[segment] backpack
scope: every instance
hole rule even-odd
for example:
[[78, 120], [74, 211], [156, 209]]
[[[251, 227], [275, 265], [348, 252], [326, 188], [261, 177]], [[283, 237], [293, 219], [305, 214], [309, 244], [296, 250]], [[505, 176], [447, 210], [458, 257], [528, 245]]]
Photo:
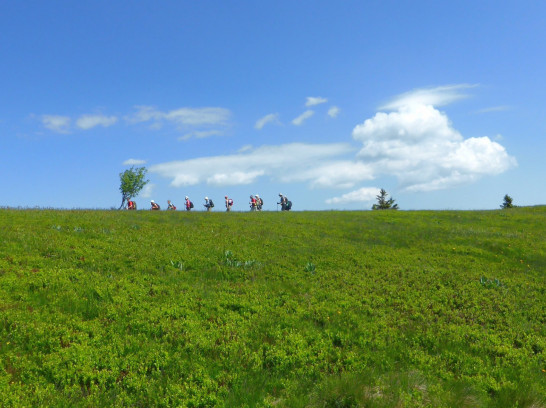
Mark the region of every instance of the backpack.
[[212, 209], [214, 206], [214, 204], [212, 200], [209, 200], [209, 204]]
[[233, 205], [233, 199], [228, 199], [228, 205], [231, 206]]
[[194, 206], [193, 202], [190, 201], [190, 208], [194, 208]]
[[287, 201], [286, 208], [288, 210], [290, 210], [292, 207], [292, 203], [291, 201]]
[[261, 197], [259, 200], [259, 205], [262, 206], [263, 206], [263, 200]]

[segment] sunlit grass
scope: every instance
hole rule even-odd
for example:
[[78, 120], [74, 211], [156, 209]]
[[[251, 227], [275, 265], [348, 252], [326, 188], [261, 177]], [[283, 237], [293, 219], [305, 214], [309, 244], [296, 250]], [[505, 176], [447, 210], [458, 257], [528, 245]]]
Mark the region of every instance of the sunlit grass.
[[546, 207], [490, 211], [227, 213], [0, 210], [0, 399], [5, 406], [126, 406], [425, 407], [546, 407]]

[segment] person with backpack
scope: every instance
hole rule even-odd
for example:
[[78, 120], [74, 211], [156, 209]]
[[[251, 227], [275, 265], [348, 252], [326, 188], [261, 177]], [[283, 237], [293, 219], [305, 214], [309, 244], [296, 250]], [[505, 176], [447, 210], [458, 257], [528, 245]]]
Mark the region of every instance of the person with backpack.
[[214, 206], [214, 205], [213, 201], [207, 197], [205, 197], [205, 203], [204, 205], [207, 210], [209, 213]]
[[288, 198], [281, 193], [279, 193], [280, 198], [280, 202], [276, 204], [281, 204], [281, 210], [284, 211], [288, 211], [290, 210], [292, 206], [292, 202], [288, 200]]
[[192, 202], [191, 201], [188, 196], [185, 196], [185, 205], [186, 211], [190, 211], [194, 206]]
[[231, 211], [231, 209], [233, 205], [233, 199], [230, 198], [229, 199], [227, 195], [225, 197], [225, 202], [226, 210], [227, 212]]
[[256, 208], [258, 211], [262, 211], [263, 205], [263, 199], [257, 194], [255, 195], [256, 201]]
[[129, 200], [127, 203], [127, 210], [135, 210], [137, 209], [136, 202], [132, 201], [133, 200]]
[[168, 203], [168, 207], [167, 210], [174, 210], [172, 211], [176, 210], [176, 205], [175, 207], [169, 199], [167, 202]]
[[160, 209], [160, 208], [159, 204], [155, 203], [155, 201], [153, 200], [151, 200], [151, 206], [150, 210], [155, 211], [159, 211]]
[[250, 206], [250, 210], [252, 211], [256, 211], [257, 207], [257, 203], [256, 198], [252, 195], [250, 195], [250, 203], [249, 201]]

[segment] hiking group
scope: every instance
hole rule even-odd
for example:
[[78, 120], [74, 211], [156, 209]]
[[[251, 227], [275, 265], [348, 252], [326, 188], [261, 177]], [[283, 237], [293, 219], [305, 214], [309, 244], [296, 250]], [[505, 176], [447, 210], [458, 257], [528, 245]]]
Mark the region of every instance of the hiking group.
[[[262, 211], [264, 203], [263, 199], [257, 194], [255, 195], [250, 195], [250, 211]], [[281, 193], [279, 193], [280, 199], [276, 206], [281, 205], [281, 211], [289, 211], [292, 207], [292, 202], [285, 196]], [[203, 205], [208, 213], [215, 207], [213, 200], [208, 197], [204, 197], [205, 202]], [[227, 212], [231, 211], [234, 204], [234, 200], [226, 195], [225, 198], [225, 207]], [[195, 206], [188, 196], [185, 196], [185, 201], [184, 206], [186, 211], [191, 211]], [[161, 210], [161, 206], [152, 199], [150, 202], [150, 210], [155, 211]], [[136, 210], [137, 208], [136, 202], [132, 200], [128, 200], [126, 210]], [[169, 200], [167, 200], [167, 210], [175, 211], [178, 208]]]

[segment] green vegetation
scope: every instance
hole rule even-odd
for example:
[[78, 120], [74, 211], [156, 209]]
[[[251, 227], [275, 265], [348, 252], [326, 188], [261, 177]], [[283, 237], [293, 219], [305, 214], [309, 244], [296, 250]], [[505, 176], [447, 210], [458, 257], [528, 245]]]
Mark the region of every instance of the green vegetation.
[[120, 180], [120, 185], [119, 189], [122, 195], [122, 201], [119, 209], [122, 209], [127, 202], [131, 199], [137, 196], [144, 187], [149, 181], [144, 179], [147, 172], [147, 169], [144, 167], [140, 167], [136, 168], [132, 167], [126, 170], [122, 173], [119, 174]]
[[0, 210], [0, 400], [2, 406], [149, 407], [546, 407], [546, 207], [481, 212], [427, 211], [188, 213], [184, 212]]
[[500, 208], [507, 209], [513, 208], [513, 199], [507, 194], [504, 196], [503, 203]]
[[395, 200], [391, 197], [390, 199], [387, 199], [388, 194], [385, 189], [381, 189], [379, 195], [376, 196], [377, 202], [377, 203], [372, 206], [372, 210], [389, 210], [387, 209], [396, 210], [398, 209], [398, 204], [395, 204]]

